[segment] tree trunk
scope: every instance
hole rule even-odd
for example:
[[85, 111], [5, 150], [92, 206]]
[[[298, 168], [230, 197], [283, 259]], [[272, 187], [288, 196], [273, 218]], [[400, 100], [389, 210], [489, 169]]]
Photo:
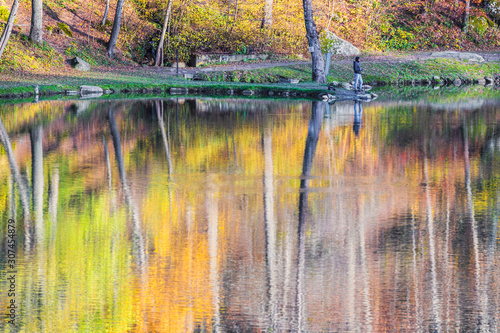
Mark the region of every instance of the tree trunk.
[[32, 11], [31, 24], [30, 37], [31, 41], [37, 44], [42, 44], [43, 40], [42, 35], [43, 33], [42, 28], [43, 8], [43, 4], [42, 0], [32, 0]]
[[105, 10], [101, 24], [104, 27], [106, 23], [108, 13], [109, 9], [109, 4], [110, 0], [106, 0], [106, 5]]
[[124, 2], [124, 0], [118, 0], [115, 16], [113, 24], [112, 32], [108, 43], [108, 47], [107, 51], [108, 53], [108, 57], [113, 58], [114, 54], [114, 50], [117, 40], [120, 28], [121, 21]]
[[8, 20], [1, 37], [0, 38], [0, 60], [1, 58], [4, 50], [6, 46], [13, 28], [13, 26], [17, 13], [19, 6], [20, 0], [14, 0], [9, 16]]
[[155, 62], [155, 66], [157, 67], [161, 64], [163, 64], [163, 50], [165, 37], [167, 28], [169, 21], [171, 10], [172, 0], [169, 0], [167, 5], [167, 9], [164, 21], [163, 26], [161, 37], [158, 45], [157, 50]]
[[466, 33], [468, 32], [469, 24], [470, 5], [470, 0], [466, 0], [465, 10], [464, 17], [464, 21], [463, 32]]
[[313, 17], [312, 4], [312, 0], [303, 0], [305, 26], [309, 45], [309, 49], [311, 53], [312, 61], [312, 78], [314, 82], [323, 83], [327, 83], [326, 77], [324, 71], [324, 60], [322, 54], [317, 29]]
[[262, 21], [261, 27], [265, 29], [269, 28], [272, 26], [273, 18], [273, 0], [265, 0], [264, 13], [264, 17]]

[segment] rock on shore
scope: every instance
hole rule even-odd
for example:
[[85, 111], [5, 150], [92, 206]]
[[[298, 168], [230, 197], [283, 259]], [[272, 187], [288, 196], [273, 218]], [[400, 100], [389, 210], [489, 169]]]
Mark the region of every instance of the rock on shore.
[[479, 62], [483, 62], [485, 61], [483, 57], [477, 54], [473, 53], [464, 52], [450, 51], [445, 51], [443, 52], [433, 52], [430, 56], [430, 58], [450, 58], [458, 60], [467, 61]]

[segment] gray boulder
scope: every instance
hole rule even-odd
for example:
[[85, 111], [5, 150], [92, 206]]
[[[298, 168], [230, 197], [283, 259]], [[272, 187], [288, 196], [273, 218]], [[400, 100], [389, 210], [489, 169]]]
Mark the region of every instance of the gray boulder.
[[443, 52], [433, 52], [430, 56], [430, 58], [449, 58], [463, 61], [484, 62], [484, 58], [481, 56], [477, 54], [473, 53], [462, 52], [452, 51], [445, 51]]
[[332, 32], [326, 30], [321, 33], [320, 38], [320, 42], [323, 53], [329, 53], [347, 56], [358, 55], [362, 52], [360, 50], [349, 42], [338, 37]]
[[340, 85], [342, 87], [347, 90], [353, 90], [353, 85], [349, 83], [345, 82], [341, 82]]
[[90, 64], [78, 57], [76, 57], [70, 60], [70, 62], [71, 66], [75, 69], [81, 71], [89, 71], [91, 68]]
[[80, 96], [83, 98], [94, 98], [99, 97], [103, 95], [103, 90], [102, 88], [97, 86], [92, 86], [84, 85], [79, 87], [80, 89]]

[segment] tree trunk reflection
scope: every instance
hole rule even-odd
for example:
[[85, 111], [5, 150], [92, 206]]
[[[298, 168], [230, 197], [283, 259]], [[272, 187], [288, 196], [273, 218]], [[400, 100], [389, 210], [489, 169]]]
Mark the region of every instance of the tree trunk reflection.
[[29, 225], [30, 215], [29, 192], [21, 175], [19, 167], [15, 158], [11, 143], [9, 137], [1, 119], [0, 120], [0, 139], [3, 145], [6, 152], [11, 173], [18, 188], [21, 203], [23, 210], [23, 215], [25, 223], [25, 228], [26, 246], [29, 247], [29, 231], [26, 225]]
[[144, 272], [146, 260], [145, 242], [142, 225], [138, 208], [134, 200], [127, 180], [121, 148], [120, 135], [117, 126], [113, 110], [108, 110], [108, 116], [115, 154], [120, 180], [124, 193], [125, 200], [131, 212], [133, 225], [133, 243], [136, 261], [139, 268]]
[[218, 202], [217, 189], [212, 175], [209, 175], [206, 196], [206, 209], [208, 224], [208, 244], [210, 275], [209, 277], [212, 290], [213, 319], [213, 332], [218, 332], [221, 330], [220, 307], [220, 290], [218, 274], [218, 249], [219, 245], [218, 234]]
[[265, 120], [263, 138], [262, 142], [264, 154], [264, 216], [265, 226], [266, 248], [266, 269], [268, 293], [268, 306], [267, 310], [269, 317], [269, 329], [275, 331], [278, 327], [277, 308], [278, 310], [278, 287], [277, 256], [276, 252], [277, 240], [277, 229], [274, 205], [274, 173], [272, 147], [272, 129], [271, 120]]
[[302, 173], [301, 177], [298, 210], [298, 244], [297, 267], [296, 290], [296, 313], [297, 327], [300, 332], [304, 331], [306, 326], [305, 307], [305, 296], [304, 292], [305, 276], [305, 229], [306, 215], [308, 208], [308, 197], [309, 177], [311, 172], [313, 159], [316, 149], [323, 120], [324, 106], [324, 102], [312, 102], [312, 112], [309, 124], [304, 154]]
[[479, 244], [477, 227], [475, 217], [471, 179], [469, 150], [468, 129], [467, 122], [464, 115], [462, 121], [464, 152], [464, 160], [465, 182], [467, 201], [467, 213], [470, 225], [470, 229], [472, 234], [472, 242], [474, 261], [475, 285], [475, 298], [479, 304], [478, 315], [477, 321], [479, 325], [479, 329], [482, 333], [486, 328], [486, 321], [484, 317], [487, 313], [486, 308], [487, 301], [485, 301], [486, 297], [481, 284], [481, 271], [479, 253]]
[[[164, 122], [164, 100], [155, 100], [155, 108], [159, 126], [165, 151], [165, 154], [167, 159], [168, 169], [168, 173], [169, 177], [171, 177], [173, 170], [171, 154], [170, 149], [170, 145], [169, 134], [168, 137], [166, 132]], [[168, 127], [168, 122], [167, 125]]]
[[437, 269], [435, 245], [436, 240], [435, 235], [434, 217], [433, 215], [432, 200], [430, 190], [429, 168], [428, 164], [427, 147], [427, 143], [424, 139], [424, 176], [426, 201], [427, 229], [429, 236], [429, 254], [431, 266], [431, 293], [433, 325], [433, 331], [441, 331], [441, 306], [440, 297], [438, 292], [439, 288], [437, 278]]

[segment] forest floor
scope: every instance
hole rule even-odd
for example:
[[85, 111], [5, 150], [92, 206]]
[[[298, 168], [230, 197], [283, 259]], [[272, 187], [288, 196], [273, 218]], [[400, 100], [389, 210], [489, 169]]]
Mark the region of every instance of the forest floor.
[[[294, 61], [265, 61], [241, 63], [216, 64], [211, 66], [178, 68], [179, 75], [186, 74], [193, 74], [213, 72], [240, 71], [249, 71], [279, 67], [286, 67], [298, 65], [310, 65], [311, 61], [303, 61], [298, 60]], [[173, 67], [146, 67], [136, 66], [134, 67], [112, 67], [96, 69], [100, 71], [104, 70], [106, 72], [113, 75], [135, 75], [139, 77], [145, 77], [149, 76], [156, 77], [160, 79], [177, 75], [177, 68]], [[387, 63], [391, 64], [400, 63], [407, 63], [415, 61], [424, 61], [430, 59], [431, 52], [415, 52], [417, 53], [399, 54], [368, 54], [360, 56], [362, 64], [372, 64]], [[496, 62], [500, 61], [500, 52], [472, 52], [482, 56], [486, 62]], [[354, 57], [338, 56], [333, 56], [331, 62], [332, 67], [338, 64], [347, 64], [351, 65]]]

